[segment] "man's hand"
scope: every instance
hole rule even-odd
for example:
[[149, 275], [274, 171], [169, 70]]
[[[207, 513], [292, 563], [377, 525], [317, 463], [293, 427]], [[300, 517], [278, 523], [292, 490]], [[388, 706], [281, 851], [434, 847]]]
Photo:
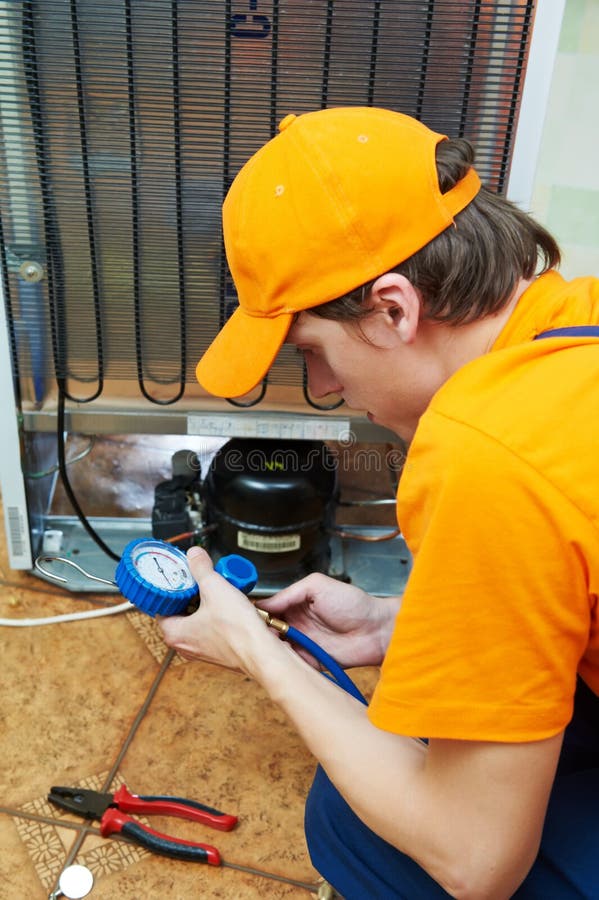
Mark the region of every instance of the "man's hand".
[[199, 587], [200, 605], [197, 611], [189, 616], [156, 617], [165, 641], [187, 660], [200, 659], [252, 675], [252, 662], [256, 653], [267, 652], [273, 641], [279, 643], [276, 635], [265, 626], [248, 598], [214, 571], [208, 552], [194, 546], [188, 551], [187, 558], [190, 570]]
[[[301, 631], [315, 641], [343, 667], [380, 665], [385, 652], [400, 602], [399, 598], [383, 598], [373, 597], [357, 587], [343, 583], [322, 574], [312, 574], [257, 605]], [[300, 648], [295, 648], [311, 665], [316, 665], [314, 659]]]

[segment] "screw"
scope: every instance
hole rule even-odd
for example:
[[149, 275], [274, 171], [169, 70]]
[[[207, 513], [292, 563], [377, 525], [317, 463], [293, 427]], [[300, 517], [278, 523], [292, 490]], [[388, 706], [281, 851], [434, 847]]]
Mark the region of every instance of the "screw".
[[40, 282], [44, 275], [44, 270], [41, 264], [35, 261], [24, 261], [19, 268], [19, 274], [24, 280], [30, 283]]

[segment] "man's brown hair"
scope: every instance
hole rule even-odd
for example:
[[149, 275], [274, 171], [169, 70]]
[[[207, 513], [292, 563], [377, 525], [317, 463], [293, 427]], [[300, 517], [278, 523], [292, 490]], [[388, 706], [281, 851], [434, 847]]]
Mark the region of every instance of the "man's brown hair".
[[[455, 223], [409, 258], [395, 267], [391, 271], [404, 275], [423, 296], [423, 316], [430, 320], [458, 325], [496, 313], [508, 302], [521, 278], [528, 279], [560, 264], [560, 250], [554, 238], [541, 226], [507, 199], [482, 187], [477, 195], [455, 218]], [[436, 158], [440, 186], [443, 194], [463, 177], [474, 161], [474, 150], [468, 140], [444, 140], [437, 145]], [[340, 320], [359, 320], [370, 312], [365, 302], [376, 278], [337, 299], [312, 308], [309, 312], [326, 318]]]

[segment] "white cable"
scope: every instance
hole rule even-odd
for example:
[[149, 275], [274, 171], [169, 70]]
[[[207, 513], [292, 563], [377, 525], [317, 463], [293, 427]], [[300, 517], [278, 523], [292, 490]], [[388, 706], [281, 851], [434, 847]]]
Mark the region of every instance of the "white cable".
[[0, 618], [0, 626], [15, 627], [30, 627], [53, 624], [64, 622], [95, 618], [111, 615], [127, 611], [134, 608], [134, 604], [127, 602], [113, 606], [101, 608], [101, 609], [75, 613], [71, 613], [41, 618], [27, 619], [8, 619]]

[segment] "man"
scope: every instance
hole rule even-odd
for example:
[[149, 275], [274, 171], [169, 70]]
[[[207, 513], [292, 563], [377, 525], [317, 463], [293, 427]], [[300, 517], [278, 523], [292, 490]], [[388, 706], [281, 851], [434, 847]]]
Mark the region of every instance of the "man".
[[596, 862], [599, 839], [599, 532], [599, 280], [590, 278], [567, 283], [556, 273], [560, 253], [550, 234], [506, 201], [481, 188], [468, 143], [447, 140], [409, 117], [384, 110], [352, 108], [320, 111], [282, 120], [280, 133], [252, 157], [234, 181], [223, 208], [225, 246], [241, 304], [197, 366], [198, 378], [207, 390], [219, 396], [241, 396], [261, 381], [285, 339], [304, 353], [312, 396], [336, 393], [411, 444], [398, 495], [398, 519], [415, 562], [402, 600], [376, 598], [321, 575], [310, 576], [262, 605], [308, 634], [345, 666], [382, 663], [380, 679], [368, 710], [327, 680], [262, 624], [246, 600], [216, 575], [204, 550], [189, 551], [190, 567], [200, 586], [202, 605], [191, 618], [163, 620], [165, 641], [188, 656], [240, 669], [259, 681], [288, 714], [320, 765], [307, 805], [306, 832], [313, 863], [347, 900], [354, 898], [599, 898]]

